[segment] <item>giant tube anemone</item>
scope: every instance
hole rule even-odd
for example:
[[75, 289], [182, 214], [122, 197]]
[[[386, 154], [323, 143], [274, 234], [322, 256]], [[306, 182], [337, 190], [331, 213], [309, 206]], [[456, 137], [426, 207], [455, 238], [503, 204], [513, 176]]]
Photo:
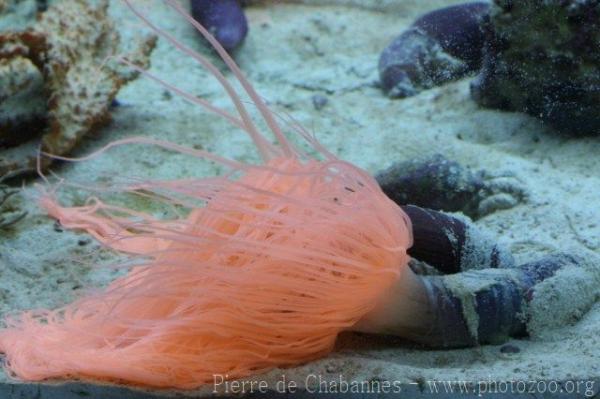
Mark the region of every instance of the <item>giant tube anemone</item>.
[[[385, 196], [375, 180], [364, 171], [333, 156], [300, 126], [294, 128], [322, 156], [317, 160], [292, 145], [282, 133], [275, 118], [222, 47], [174, 1], [165, 2], [182, 14], [211, 42], [245, 89], [279, 142], [272, 145], [255, 127], [234, 89], [210, 62], [155, 26], [126, 2], [141, 19], [175, 46], [207, 67], [222, 83], [238, 109], [239, 119], [171, 86], [177, 93], [216, 112], [250, 134], [264, 160], [260, 165], [243, 164], [203, 152], [145, 138], [132, 138], [108, 145], [154, 144], [221, 163], [229, 170], [224, 176], [168, 181], [146, 181], [127, 187], [127, 191], [149, 193], [187, 209], [186, 215], [173, 220], [161, 220], [148, 213], [111, 206], [97, 199], [82, 207], [62, 207], [50, 193], [42, 198], [42, 206], [66, 227], [85, 230], [110, 248], [143, 256], [145, 260], [100, 291], [55, 310], [32, 310], [6, 320], [7, 327], [0, 332], [0, 350], [6, 354], [6, 365], [13, 374], [28, 381], [52, 378], [90, 378], [159, 387], [192, 388], [211, 381], [216, 373], [236, 378], [264, 371], [273, 367], [299, 364], [328, 354], [340, 332], [353, 326], [379, 303], [380, 297], [407, 269], [407, 252], [412, 240], [410, 221], [401, 208]], [[146, 72], [151, 79], [163, 82]]]

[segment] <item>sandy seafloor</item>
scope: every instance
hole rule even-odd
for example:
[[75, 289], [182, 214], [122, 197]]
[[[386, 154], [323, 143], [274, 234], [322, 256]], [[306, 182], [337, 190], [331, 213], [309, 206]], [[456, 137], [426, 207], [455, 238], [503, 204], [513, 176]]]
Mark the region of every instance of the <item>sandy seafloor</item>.
[[[390, 100], [378, 89], [376, 65], [380, 51], [420, 13], [455, 1], [348, 1], [314, 0], [298, 4], [274, 4], [247, 8], [251, 31], [243, 47], [236, 54], [236, 59], [260, 93], [277, 110], [289, 113], [315, 133], [325, 146], [340, 157], [375, 173], [396, 161], [439, 153], [470, 167], [505, 174], [528, 192], [527, 200], [510, 209], [498, 211], [476, 221], [512, 250], [519, 263], [533, 260], [551, 252], [562, 251], [583, 254], [600, 254], [600, 138], [567, 138], [525, 115], [481, 109], [469, 97], [469, 78], [402, 100]], [[424, 350], [402, 341], [355, 335], [343, 336], [338, 350], [325, 359], [292, 369], [278, 369], [257, 378], [273, 384], [284, 374], [301, 385], [310, 374], [356, 381], [375, 379], [422, 383], [428, 380], [490, 380], [584, 379], [600, 377], [600, 303], [596, 303], [578, 322], [560, 319], [555, 324], [549, 308], [547, 327], [534, 331], [529, 339], [509, 341], [521, 351], [507, 355], [494, 345], [458, 350]], [[82, 287], [101, 285], [115, 273], [89, 265], [109, 265], [116, 258], [83, 233], [60, 231], [30, 198], [19, 203], [29, 211], [29, 216], [0, 239], [0, 312], [39, 307], [56, 307], [82, 294]], [[188, 145], [240, 160], [258, 160], [250, 139], [217, 117], [172, 95], [148, 79], [141, 78], [126, 86], [117, 97], [121, 105], [113, 111], [113, 123], [91, 135], [75, 152], [81, 156], [115, 139], [136, 135], [145, 135]], [[120, 147], [92, 161], [53, 167], [54, 172], [71, 182], [109, 181], [119, 175], [170, 178], [214, 175], [220, 168], [193, 158], [150, 147]], [[220, 106], [232, 108], [221, 87], [199, 66], [161, 40], [152, 57], [152, 71], [179, 86]], [[157, 1], [145, 1], [147, 13], [163, 27], [194, 48], [203, 48], [194, 30]], [[125, 35], [142, 29], [140, 23], [116, 1], [110, 7]], [[577, 291], [558, 281], [557, 289], [566, 299], [577, 301]], [[311, 97], [322, 94], [329, 100], [321, 110], [315, 110]], [[26, 194], [35, 190], [28, 185]]]

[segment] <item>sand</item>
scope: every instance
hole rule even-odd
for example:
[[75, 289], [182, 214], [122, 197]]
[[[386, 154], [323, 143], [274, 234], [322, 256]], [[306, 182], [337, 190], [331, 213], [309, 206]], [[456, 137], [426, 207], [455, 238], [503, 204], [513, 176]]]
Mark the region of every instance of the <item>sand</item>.
[[[488, 231], [511, 250], [519, 264], [552, 252], [563, 251], [591, 257], [600, 254], [600, 227], [598, 205], [600, 194], [600, 137], [574, 138], [562, 136], [528, 116], [479, 108], [469, 97], [469, 78], [402, 100], [388, 100], [377, 87], [376, 63], [381, 50], [421, 12], [457, 1], [399, 1], [307, 0], [294, 4], [255, 5], [247, 9], [252, 31], [235, 58], [262, 95], [276, 111], [289, 113], [315, 133], [324, 145], [337, 155], [374, 173], [400, 160], [439, 153], [476, 170], [485, 169], [496, 175], [499, 184], [518, 186], [527, 192], [527, 199], [511, 209], [497, 211], [477, 221], [477, 225]], [[501, 345], [455, 350], [424, 350], [403, 342], [362, 335], [343, 335], [338, 350], [328, 358], [292, 369], [278, 369], [253, 380], [266, 381], [272, 390], [283, 376], [300, 386], [319, 382], [310, 376], [351, 381], [377, 380], [417, 384], [427, 390], [428, 380], [511, 381], [563, 380], [584, 381], [600, 377], [600, 303], [588, 299], [600, 296], [599, 284], [578, 287], [573, 272], [553, 281], [546, 308], [530, 338], [508, 342], [521, 350], [511, 354], [501, 352]], [[54, 307], [72, 300], [88, 287], [104, 284], [117, 273], [94, 265], [110, 265], [118, 256], [102, 249], [85, 234], [62, 230], [36, 206], [34, 184], [27, 185], [22, 196], [12, 199], [11, 206], [25, 208], [30, 215], [12, 230], [0, 233], [0, 314], [35, 307]], [[81, 156], [115, 139], [133, 135], [146, 135], [201, 148], [232, 158], [249, 161], [258, 159], [248, 138], [222, 120], [174, 96], [147, 79], [139, 79], [121, 90], [111, 124], [90, 135], [75, 153]], [[181, 155], [148, 147], [117, 148], [94, 160], [53, 167], [55, 174], [71, 182], [112, 181], [125, 170], [129, 175], [162, 178], [214, 175], [220, 168]], [[152, 58], [152, 71], [165, 79], [220, 106], [231, 107], [221, 87], [197, 65], [161, 40]], [[155, 0], [146, 10], [160, 25], [194, 48], [203, 49], [194, 30]], [[110, 7], [124, 35], [140, 30], [140, 23], [116, 1]], [[325, 96], [327, 104], [317, 111], [312, 97]], [[64, 201], [82, 202], [82, 198], [71, 196]], [[210, 393], [212, 386], [198, 392]]]

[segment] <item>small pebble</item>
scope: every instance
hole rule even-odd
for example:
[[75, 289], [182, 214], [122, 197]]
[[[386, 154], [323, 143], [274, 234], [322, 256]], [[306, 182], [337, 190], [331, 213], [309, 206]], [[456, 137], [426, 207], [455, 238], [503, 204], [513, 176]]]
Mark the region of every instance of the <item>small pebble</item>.
[[417, 19], [411, 26], [392, 41], [381, 54], [378, 66], [382, 88], [390, 98], [403, 98], [415, 95], [422, 91], [462, 77], [479, 69], [481, 62], [485, 36], [484, 24], [491, 6], [486, 2], [468, 2], [431, 11]]
[[519, 353], [520, 352], [520, 348], [517, 346], [510, 344], [505, 344], [500, 348], [500, 352], [502, 353], [509, 354]]
[[58, 221], [56, 221], [53, 225], [53, 230], [56, 232], [63, 232], [64, 230], [63, 231], [62, 227]]
[[328, 103], [328, 98], [325, 96], [320, 94], [316, 94], [311, 97], [314, 108], [318, 111], [325, 107]]

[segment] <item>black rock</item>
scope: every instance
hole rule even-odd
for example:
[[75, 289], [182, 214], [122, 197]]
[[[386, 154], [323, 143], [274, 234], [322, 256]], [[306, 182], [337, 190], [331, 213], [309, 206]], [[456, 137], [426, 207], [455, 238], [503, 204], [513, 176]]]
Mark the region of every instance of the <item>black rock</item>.
[[600, 3], [596, 0], [576, 0], [550, 1], [538, 0], [518, 1], [495, 0], [485, 30], [487, 34], [482, 68], [479, 76], [472, 84], [472, 97], [482, 106], [527, 113], [544, 121], [562, 132], [573, 135], [600, 134]]

